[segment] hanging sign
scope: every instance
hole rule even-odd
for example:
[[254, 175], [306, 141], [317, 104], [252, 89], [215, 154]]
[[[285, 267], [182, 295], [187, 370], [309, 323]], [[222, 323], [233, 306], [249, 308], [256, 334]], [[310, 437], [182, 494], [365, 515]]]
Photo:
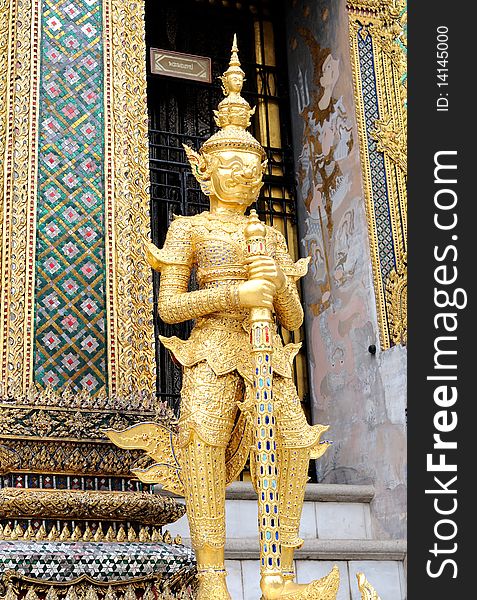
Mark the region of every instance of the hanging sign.
[[211, 58], [199, 56], [154, 48], [150, 48], [150, 55], [151, 73], [160, 75], [197, 81], [211, 83], [212, 79], [211, 70]]

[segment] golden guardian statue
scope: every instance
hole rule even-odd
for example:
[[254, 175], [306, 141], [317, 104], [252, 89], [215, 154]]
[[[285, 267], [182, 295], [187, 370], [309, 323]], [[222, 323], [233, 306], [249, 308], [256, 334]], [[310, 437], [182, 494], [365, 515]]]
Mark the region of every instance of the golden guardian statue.
[[[304, 543], [298, 534], [310, 459], [320, 457], [329, 445], [319, 439], [328, 427], [307, 424], [292, 377], [292, 364], [300, 345], [283, 345], [275, 323], [291, 331], [300, 328], [304, 316], [295, 282], [307, 272], [308, 259], [291, 260], [283, 234], [259, 221], [256, 214], [245, 216], [246, 209], [258, 199], [266, 163], [264, 149], [247, 130], [253, 111], [241, 94], [244, 79], [235, 38], [230, 63], [222, 78], [224, 97], [214, 114], [219, 129], [198, 151], [185, 147], [194, 175], [210, 201], [210, 210], [194, 216], [178, 216], [171, 224], [162, 250], [148, 243], [147, 254], [151, 267], [161, 273], [158, 307], [160, 316], [167, 324], [195, 320], [190, 339], [160, 338], [184, 369], [178, 435], [152, 423], [142, 423], [123, 432], [107, 432], [112, 440], [123, 447], [145, 449], [157, 464], [137, 474], [144, 482], [159, 482], [168, 489], [185, 495], [192, 542], [197, 557], [200, 600], [230, 600], [224, 566], [225, 526], [225, 487], [239, 475], [249, 455], [253, 483], [258, 493], [262, 598], [335, 600], [340, 577], [336, 566], [326, 577], [308, 584], [296, 584], [293, 563], [294, 551]], [[189, 279], [194, 268], [200, 289], [188, 292]]]

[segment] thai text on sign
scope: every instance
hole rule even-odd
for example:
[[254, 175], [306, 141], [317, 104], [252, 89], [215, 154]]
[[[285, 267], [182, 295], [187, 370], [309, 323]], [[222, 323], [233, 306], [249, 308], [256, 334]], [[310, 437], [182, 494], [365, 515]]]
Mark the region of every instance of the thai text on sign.
[[151, 73], [155, 74], [204, 82], [211, 83], [211, 58], [163, 50], [155, 48], [150, 48], [150, 57]]

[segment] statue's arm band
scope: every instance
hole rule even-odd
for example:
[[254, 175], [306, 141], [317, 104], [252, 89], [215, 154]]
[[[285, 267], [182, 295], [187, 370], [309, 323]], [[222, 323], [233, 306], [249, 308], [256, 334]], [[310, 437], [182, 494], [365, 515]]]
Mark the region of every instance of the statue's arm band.
[[183, 265], [170, 265], [162, 270], [158, 302], [158, 312], [163, 321], [170, 324], [182, 322], [206, 315], [238, 307], [237, 285], [222, 286], [190, 292], [187, 291], [190, 274], [190, 268]]
[[287, 277], [287, 282], [283, 289], [278, 291], [274, 300], [274, 308], [279, 321], [284, 328], [290, 331], [293, 331], [297, 329], [302, 325], [303, 319], [303, 311], [297, 289], [296, 284]]

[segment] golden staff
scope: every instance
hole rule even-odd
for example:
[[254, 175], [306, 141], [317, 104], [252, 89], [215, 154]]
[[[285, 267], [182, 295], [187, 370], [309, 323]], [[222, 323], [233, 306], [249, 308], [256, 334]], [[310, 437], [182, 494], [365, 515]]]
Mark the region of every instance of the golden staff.
[[[260, 586], [265, 600], [273, 600], [279, 597], [284, 585], [280, 562], [280, 545], [277, 452], [272, 386], [273, 382], [272, 356], [273, 352], [273, 321], [272, 311], [267, 308], [255, 307], [250, 309], [252, 351], [255, 358], [255, 366], [253, 388], [255, 395], [255, 471], [257, 475], [258, 503], [258, 522], [260, 538], [260, 569], [261, 577]], [[251, 210], [249, 220], [244, 232], [248, 256], [264, 255], [266, 251], [265, 238], [266, 229], [264, 224], [260, 221], [255, 210]]]

